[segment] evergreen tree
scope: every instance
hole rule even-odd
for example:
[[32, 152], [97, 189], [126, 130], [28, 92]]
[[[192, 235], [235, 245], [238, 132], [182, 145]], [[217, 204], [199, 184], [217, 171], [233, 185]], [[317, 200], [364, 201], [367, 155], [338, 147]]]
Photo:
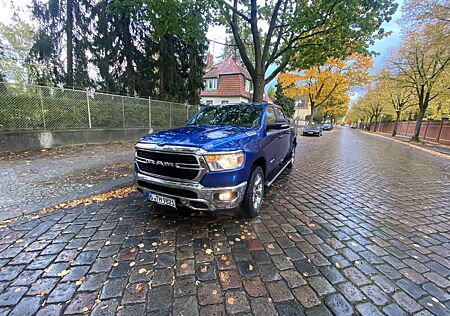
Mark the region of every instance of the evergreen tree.
[[292, 118], [293, 115], [295, 111], [294, 107], [295, 105], [295, 100], [292, 99], [287, 97], [283, 94], [283, 89], [280, 83], [276, 85], [275, 98], [274, 103], [278, 105], [282, 106], [283, 109], [285, 113], [288, 118]]
[[229, 58], [241, 62], [240, 56], [239, 53], [237, 46], [234, 41], [234, 38], [230, 35], [225, 38], [225, 41], [222, 53], [219, 58], [222, 60]]
[[[32, 15], [38, 26], [36, 40], [31, 50], [30, 60], [40, 61], [47, 69], [51, 69], [50, 75], [41, 70], [43, 69], [34, 69], [35, 75], [39, 77], [39, 81], [43, 82], [50, 79], [55, 84], [61, 83], [68, 87], [81, 86], [87, 86], [90, 82], [87, 70], [87, 59], [89, 23], [88, 19], [91, 8], [90, 0], [54, 0], [46, 2], [39, 0], [32, 0]], [[65, 56], [66, 63], [64, 67], [60, 56]]]

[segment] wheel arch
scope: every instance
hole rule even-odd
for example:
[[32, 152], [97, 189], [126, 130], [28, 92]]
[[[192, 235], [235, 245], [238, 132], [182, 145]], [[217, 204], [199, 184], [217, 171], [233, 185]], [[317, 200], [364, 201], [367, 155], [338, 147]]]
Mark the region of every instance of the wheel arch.
[[[264, 157], [259, 157], [253, 162], [251, 170], [253, 171], [255, 167], [259, 166], [260, 167], [263, 169], [264, 176], [266, 176], [267, 169], [266, 166], [266, 162]], [[250, 174], [251, 176], [251, 173]]]

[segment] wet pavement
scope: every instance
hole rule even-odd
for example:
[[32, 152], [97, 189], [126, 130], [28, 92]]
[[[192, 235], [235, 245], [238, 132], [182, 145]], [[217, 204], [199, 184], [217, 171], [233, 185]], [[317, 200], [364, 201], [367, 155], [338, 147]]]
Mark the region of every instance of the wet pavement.
[[103, 145], [96, 145], [78, 146], [39, 150], [17, 153], [0, 153], [0, 160], [0, 210], [0, 221], [26, 214], [57, 204], [89, 195], [91, 192], [98, 193], [130, 182], [132, 171], [133, 143], [118, 143]]
[[80, 206], [14, 222], [0, 227], [0, 315], [39, 315], [82, 314], [103, 315], [217, 315], [226, 314], [283, 315], [376, 315], [380, 314], [393, 315], [450, 315], [450, 161], [397, 143], [345, 129], [325, 133], [321, 138], [299, 137], [296, 166], [290, 173], [286, 173], [267, 191], [261, 215], [254, 220], [225, 218], [180, 212], [151, 206], [136, 192], [125, 198]]

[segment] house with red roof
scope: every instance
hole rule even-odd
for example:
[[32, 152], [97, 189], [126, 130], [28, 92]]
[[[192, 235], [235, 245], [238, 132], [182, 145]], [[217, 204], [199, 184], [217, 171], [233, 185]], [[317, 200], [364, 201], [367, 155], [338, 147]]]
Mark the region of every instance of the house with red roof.
[[[203, 78], [204, 80], [204, 87], [200, 94], [202, 104], [206, 105], [232, 103], [248, 102], [252, 102], [253, 84], [250, 75], [246, 68], [242, 66], [239, 62], [231, 58], [227, 58], [216, 64], [208, 67], [208, 64], [212, 65], [212, 56], [208, 55], [206, 72]], [[271, 102], [269, 98], [265, 96], [265, 101]]]

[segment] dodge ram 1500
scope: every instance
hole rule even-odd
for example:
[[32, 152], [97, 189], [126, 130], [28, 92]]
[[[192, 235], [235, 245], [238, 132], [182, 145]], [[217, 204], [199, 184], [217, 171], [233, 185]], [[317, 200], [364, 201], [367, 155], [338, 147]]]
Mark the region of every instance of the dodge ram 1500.
[[291, 167], [294, 162], [296, 146], [296, 135], [281, 107], [273, 104], [265, 103], [240, 103], [205, 106], [190, 119], [183, 127], [152, 133], [141, 138], [135, 146], [135, 177], [139, 191], [145, 194], [147, 200], [172, 207], [184, 206], [195, 210], [212, 211], [220, 211], [227, 210], [233, 213], [254, 217], [260, 212], [265, 186], [270, 186], [285, 168]]

